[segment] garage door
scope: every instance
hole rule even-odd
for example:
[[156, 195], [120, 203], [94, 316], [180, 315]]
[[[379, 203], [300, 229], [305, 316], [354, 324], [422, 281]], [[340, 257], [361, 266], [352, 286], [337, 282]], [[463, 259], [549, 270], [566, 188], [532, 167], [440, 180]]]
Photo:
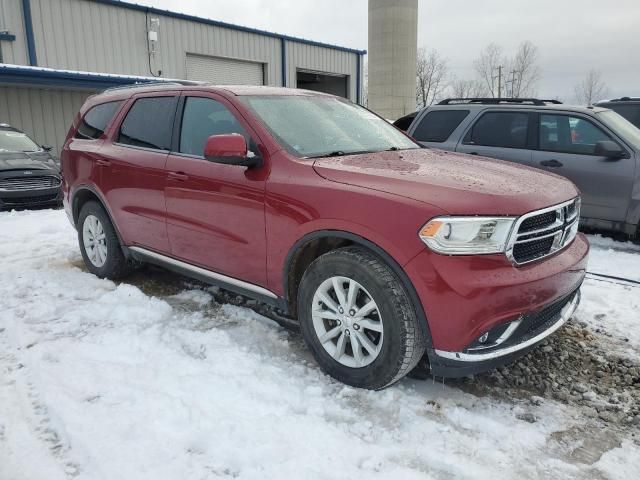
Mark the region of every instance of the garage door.
[[264, 85], [264, 65], [259, 63], [225, 58], [187, 54], [186, 61], [187, 79], [210, 82], [214, 84], [227, 84]]

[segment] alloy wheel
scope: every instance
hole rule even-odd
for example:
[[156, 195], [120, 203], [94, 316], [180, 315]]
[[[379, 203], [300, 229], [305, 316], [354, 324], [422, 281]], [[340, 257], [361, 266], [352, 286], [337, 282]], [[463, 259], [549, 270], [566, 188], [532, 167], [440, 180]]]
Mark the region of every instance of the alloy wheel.
[[102, 267], [105, 263], [107, 258], [107, 253], [106, 236], [101, 222], [95, 215], [88, 215], [85, 219], [83, 225], [83, 231], [82, 238], [85, 252], [88, 258], [93, 265], [98, 268]]

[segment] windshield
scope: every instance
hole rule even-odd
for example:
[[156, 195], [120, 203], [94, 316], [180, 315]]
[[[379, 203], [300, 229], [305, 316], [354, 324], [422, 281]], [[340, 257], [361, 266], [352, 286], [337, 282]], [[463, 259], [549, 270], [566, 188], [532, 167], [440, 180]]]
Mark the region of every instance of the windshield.
[[613, 131], [623, 139], [632, 145], [635, 149], [640, 149], [640, 130], [626, 119], [614, 111], [606, 110], [601, 112], [597, 113], [599, 119]]
[[264, 123], [279, 143], [293, 155], [303, 158], [313, 158], [390, 150], [416, 149], [421, 147], [384, 120], [365, 109], [347, 101], [333, 97], [307, 96], [246, 96], [242, 99]]
[[10, 130], [0, 130], [0, 152], [31, 152], [40, 151], [41, 149], [38, 145], [29, 138], [26, 134]]

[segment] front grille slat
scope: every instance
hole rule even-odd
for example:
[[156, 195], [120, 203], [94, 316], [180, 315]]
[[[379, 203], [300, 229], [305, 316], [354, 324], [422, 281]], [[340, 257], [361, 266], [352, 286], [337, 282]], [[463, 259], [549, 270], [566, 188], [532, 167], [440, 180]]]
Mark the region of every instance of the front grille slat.
[[572, 201], [553, 208], [537, 212], [533, 212], [522, 217], [518, 224], [512, 240], [512, 247], [509, 255], [513, 262], [519, 265], [538, 260], [554, 253], [565, 247], [574, 239], [577, 232], [576, 223], [579, 219], [580, 200], [578, 198]]
[[57, 177], [51, 176], [25, 176], [23, 177], [18, 177], [0, 178], [0, 190], [5, 191], [21, 191], [54, 188], [60, 186], [60, 181]]

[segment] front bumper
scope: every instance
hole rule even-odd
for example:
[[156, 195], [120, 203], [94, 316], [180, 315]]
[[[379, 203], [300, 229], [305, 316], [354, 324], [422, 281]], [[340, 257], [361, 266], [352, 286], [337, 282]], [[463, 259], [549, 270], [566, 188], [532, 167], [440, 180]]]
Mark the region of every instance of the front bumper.
[[5, 210], [19, 208], [60, 205], [62, 200], [62, 194], [59, 187], [48, 189], [31, 190], [15, 192], [0, 191], [0, 210]]
[[[574, 310], [578, 300], [570, 296], [577, 293], [586, 273], [589, 247], [585, 236], [579, 233], [572, 243], [560, 252], [539, 261], [516, 267], [503, 255], [449, 256], [435, 254], [427, 248], [403, 266], [415, 288], [426, 315], [431, 341], [428, 351], [434, 374], [441, 376], [461, 376], [493, 368], [524, 354], [543, 338], [552, 333], [565, 322], [545, 324], [544, 335], [535, 339], [542, 331], [537, 331], [534, 336], [527, 336], [532, 330], [514, 329], [508, 332], [508, 327], [520, 320], [527, 320], [564, 299], [576, 300], [572, 304]], [[488, 345], [497, 347], [483, 350], [479, 342], [485, 333], [489, 333]], [[507, 335], [508, 341], [501, 337]], [[538, 330], [539, 324], [533, 330]]]
[[580, 300], [580, 291], [578, 290], [568, 297], [559, 312], [539, 327], [511, 341], [507, 340], [504, 344], [487, 350], [470, 350], [459, 352], [431, 349], [429, 353], [432, 372], [435, 376], [454, 378], [473, 374], [493, 369], [513, 361], [525, 355], [539, 343], [562, 327], [572, 316], [578, 307]]
[[34, 169], [28, 170], [26, 169], [18, 171], [14, 170], [4, 171], [0, 171], [0, 210], [5, 210], [17, 208], [36, 207], [58, 205], [62, 202], [61, 181], [59, 173], [52, 170]]

